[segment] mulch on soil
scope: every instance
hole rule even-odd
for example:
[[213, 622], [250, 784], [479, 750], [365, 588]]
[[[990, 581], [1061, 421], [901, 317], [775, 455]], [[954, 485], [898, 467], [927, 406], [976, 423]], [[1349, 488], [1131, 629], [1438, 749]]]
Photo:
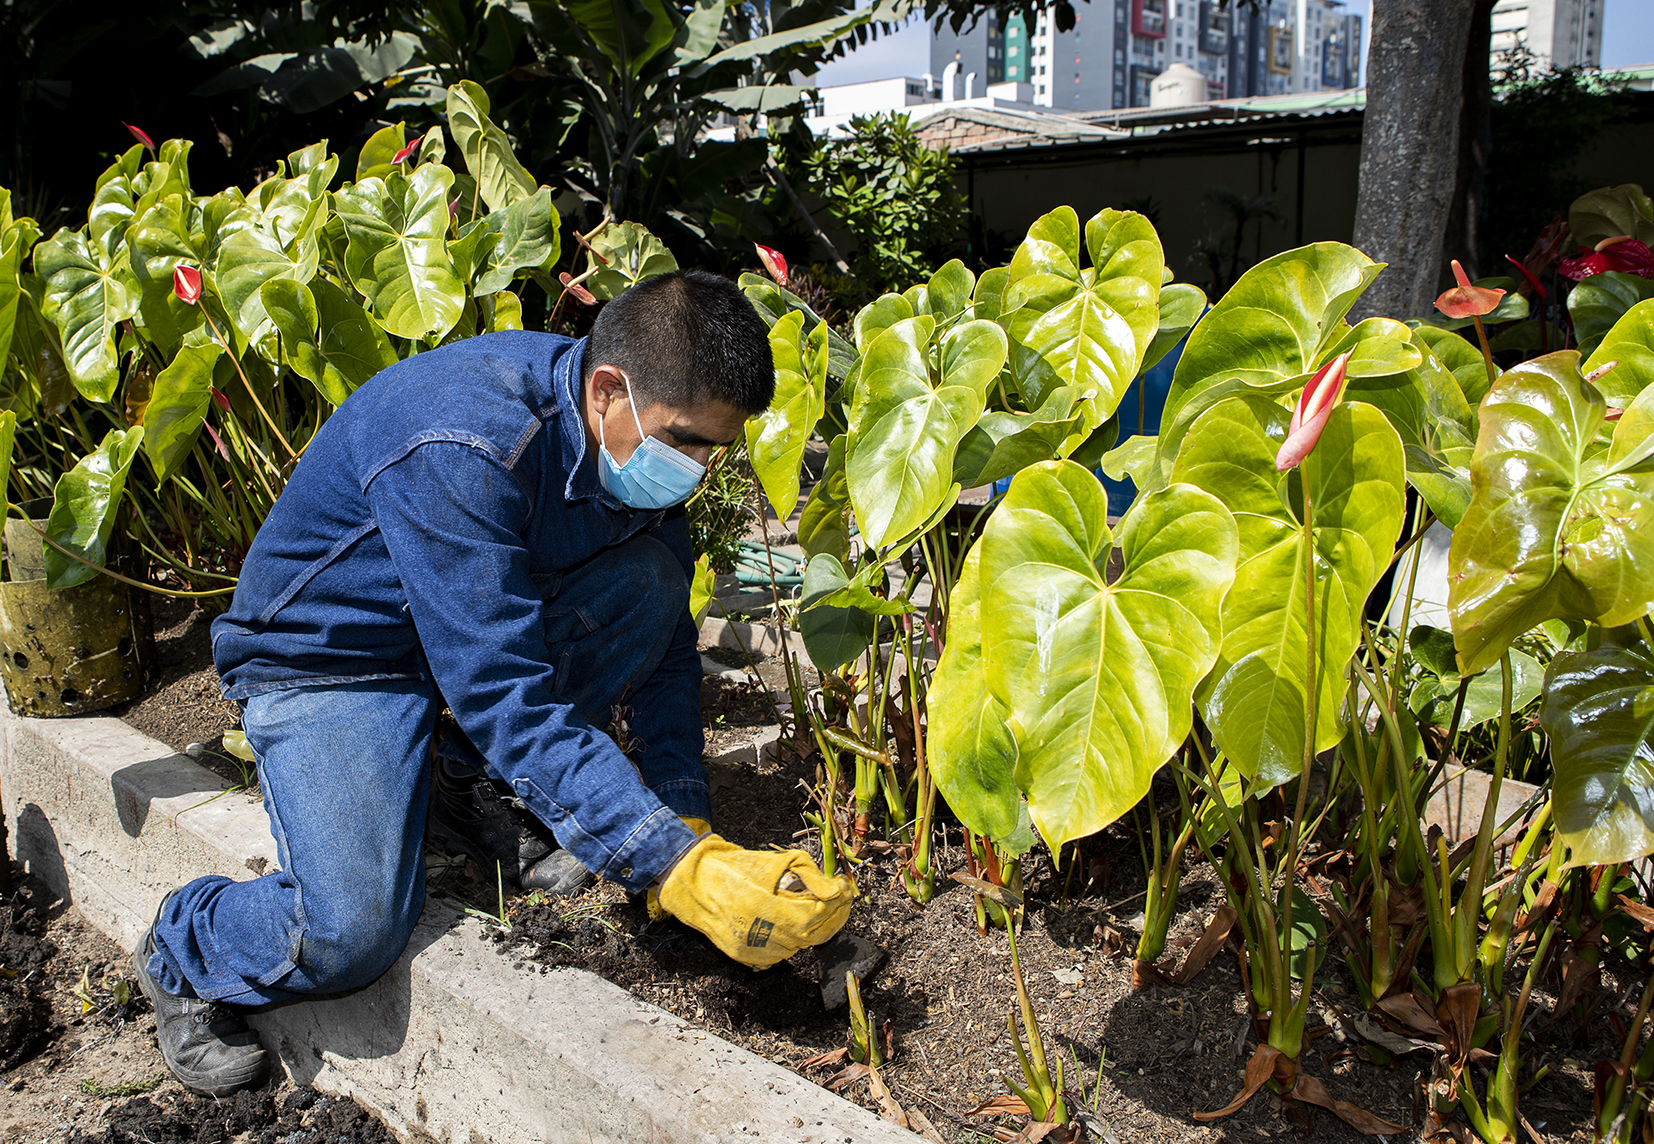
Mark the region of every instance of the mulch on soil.
[[[156, 1045], [153, 1013], [133, 984], [129, 956], [14, 865], [18, 881], [11, 899], [0, 899], [0, 1144], [276, 1144], [393, 1144], [395, 1138], [360, 1105], [276, 1080], [221, 1101], [191, 1093], [169, 1077]], [[87, 1012], [74, 991], [81, 982], [99, 1007]], [[115, 990], [119, 982], [126, 982], [132, 1000], [118, 1005]]]

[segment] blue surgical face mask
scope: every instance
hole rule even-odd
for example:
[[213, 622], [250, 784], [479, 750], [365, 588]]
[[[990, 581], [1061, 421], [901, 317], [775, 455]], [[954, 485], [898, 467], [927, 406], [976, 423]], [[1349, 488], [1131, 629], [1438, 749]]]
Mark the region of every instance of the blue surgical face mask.
[[642, 441], [625, 464], [618, 466], [607, 449], [601, 417], [599, 422], [600, 446], [598, 470], [602, 487], [626, 505], [635, 509], [656, 510], [683, 503], [695, 489], [705, 471], [705, 467], [659, 440], [645, 434], [638, 418], [629, 380], [624, 378], [627, 388], [628, 402]]

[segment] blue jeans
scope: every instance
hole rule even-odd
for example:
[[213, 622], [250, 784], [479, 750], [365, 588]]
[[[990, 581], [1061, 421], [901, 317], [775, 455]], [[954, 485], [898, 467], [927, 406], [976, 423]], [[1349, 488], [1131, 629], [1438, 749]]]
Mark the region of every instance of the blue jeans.
[[[423, 835], [429, 795], [432, 736], [441, 700], [426, 680], [382, 680], [270, 690], [245, 700], [243, 724], [257, 763], [281, 870], [247, 882], [210, 875], [188, 883], [165, 902], [155, 922], [156, 952], [147, 969], [164, 990], [235, 1004], [256, 1005], [361, 986], [380, 976], [402, 953], [425, 901]], [[615, 703], [635, 704], [631, 730], [642, 738], [661, 709], [683, 716], [681, 671], [663, 672], [662, 663], [688, 599], [679, 561], [657, 540], [643, 535], [564, 573], [543, 611], [550, 662], [557, 666], [561, 693], [594, 728], [607, 728]], [[618, 789], [636, 788], [640, 777], [678, 814], [709, 816], [704, 772], [686, 775], [680, 765], [650, 766], [646, 744], [639, 768], [611, 776]], [[518, 775], [515, 788], [577, 858], [596, 868], [583, 849], [592, 843], [572, 817], [534, 797], [555, 783]], [[654, 704], [650, 693], [665, 685], [677, 703]], [[692, 707], [698, 717], [698, 666]]]

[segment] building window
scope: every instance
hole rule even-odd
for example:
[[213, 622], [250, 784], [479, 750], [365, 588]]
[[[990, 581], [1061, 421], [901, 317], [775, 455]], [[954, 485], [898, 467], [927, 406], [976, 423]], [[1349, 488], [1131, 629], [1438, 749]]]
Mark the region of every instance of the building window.
[[1012, 45], [1006, 50], [1009, 57], [1014, 58], [1018, 57], [1020, 50], [1018, 46]]

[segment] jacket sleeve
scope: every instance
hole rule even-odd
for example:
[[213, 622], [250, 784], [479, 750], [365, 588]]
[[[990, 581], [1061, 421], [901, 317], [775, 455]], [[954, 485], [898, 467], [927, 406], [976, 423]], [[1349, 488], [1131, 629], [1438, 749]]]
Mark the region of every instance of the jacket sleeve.
[[[713, 822], [708, 783], [702, 759], [705, 743], [700, 710], [702, 672], [698, 647], [698, 630], [686, 608], [679, 618], [673, 639], [659, 668], [631, 703], [631, 731], [645, 744], [637, 766], [648, 786], [678, 814]], [[694, 564], [686, 515], [682, 508], [669, 511], [655, 533], [684, 567], [686, 579], [692, 575]]]
[[584, 721], [554, 690], [538, 592], [529, 573], [529, 555], [522, 539], [531, 509], [530, 500], [510, 471], [480, 449], [451, 441], [425, 442], [372, 478], [366, 496], [407, 597], [407, 605], [436, 683], [471, 742], [577, 859], [591, 870], [636, 892], [648, 887], [696, 838], [645, 784], [608, 735]]

